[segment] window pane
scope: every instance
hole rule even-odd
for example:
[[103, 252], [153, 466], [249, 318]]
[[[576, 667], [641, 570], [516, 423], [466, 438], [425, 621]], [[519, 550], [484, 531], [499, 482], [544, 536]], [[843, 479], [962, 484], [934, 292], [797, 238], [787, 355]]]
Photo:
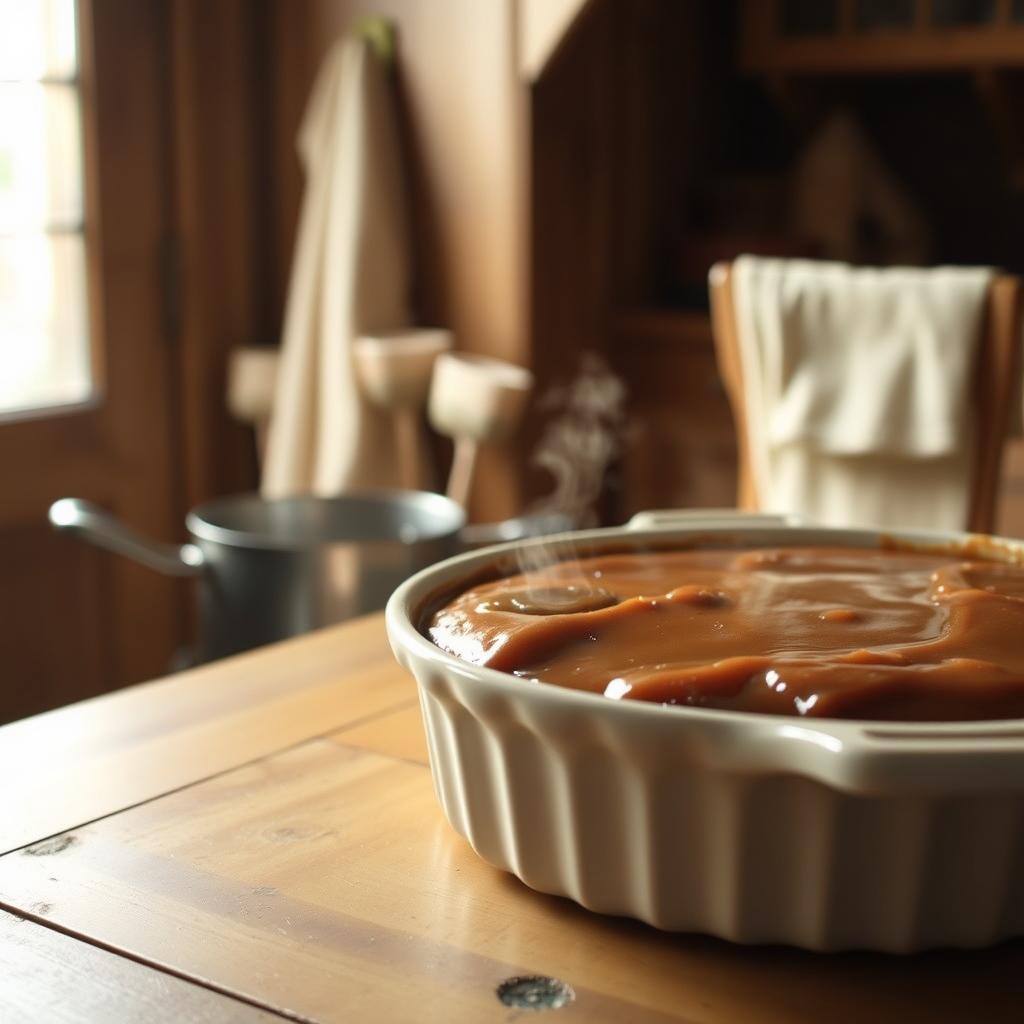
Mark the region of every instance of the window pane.
[[37, 79], [43, 77], [72, 78], [77, 70], [75, 0], [0, 0], [0, 80]]
[[78, 226], [82, 219], [82, 183], [80, 117], [77, 92], [72, 86], [0, 83], [0, 235], [29, 230], [43, 230], [47, 225]]
[[83, 226], [83, 174], [80, 103], [77, 88], [76, 10], [74, 0], [0, 0], [0, 413], [81, 402], [91, 395], [92, 381]]
[[92, 392], [85, 271], [84, 238], [79, 234], [51, 236], [0, 237], [0, 413], [84, 401]]

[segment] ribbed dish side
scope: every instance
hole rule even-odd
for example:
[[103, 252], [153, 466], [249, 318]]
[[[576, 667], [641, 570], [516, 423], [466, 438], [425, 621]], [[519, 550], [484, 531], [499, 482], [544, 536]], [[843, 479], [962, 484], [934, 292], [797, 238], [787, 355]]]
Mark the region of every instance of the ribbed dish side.
[[790, 944], [816, 950], [863, 949], [903, 952], [938, 946], [983, 946], [1024, 931], [1024, 887], [1018, 878], [1024, 846], [1024, 809], [1018, 797], [935, 799], [847, 794], [795, 775], [735, 775], [713, 772], [680, 757], [669, 762], [575, 717], [560, 716], [426, 669], [419, 669], [423, 712], [436, 788], [447, 818], [483, 858], [540, 891], [568, 896], [594, 911], [637, 917], [662, 929], [705, 932], [738, 942]]

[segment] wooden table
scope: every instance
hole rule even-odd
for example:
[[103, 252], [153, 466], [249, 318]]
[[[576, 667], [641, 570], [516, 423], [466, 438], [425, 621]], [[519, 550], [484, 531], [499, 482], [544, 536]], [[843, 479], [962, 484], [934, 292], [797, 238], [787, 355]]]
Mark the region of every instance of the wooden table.
[[[867, 955], [817, 955], [776, 948], [743, 948], [703, 937], [667, 935], [637, 923], [594, 915], [565, 900], [539, 895], [480, 861], [444, 821], [433, 795], [413, 682], [391, 660], [378, 616], [0, 728], [0, 1021], [504, 1021], [533, 1019], [639, 1022], [983, 1022], [1019, 1021], [1024, 942], [975, 953], [944, 952], [908, 958]], [[574, 1002], [539, 1014], [505, 1005], [495, 993], [508, 978], [551, 976], [572, 987]]]

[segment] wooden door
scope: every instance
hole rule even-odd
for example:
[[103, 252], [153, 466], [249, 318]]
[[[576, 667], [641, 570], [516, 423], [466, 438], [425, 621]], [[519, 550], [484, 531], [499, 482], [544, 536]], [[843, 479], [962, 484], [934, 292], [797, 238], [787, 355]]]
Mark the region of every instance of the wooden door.
[[[165, 673], [183, 636], [183, 585], [49, 530], [45, 515], [51, 501], [72, 494], [94, 500], [146, 533], [165, 540], [180, 538], [183, 528], [173, 460], [174, 361], [164, 312], [171, 251], [168, 245], [169, 167], [164, 46], [167, 10], [159, 0], [77, 0], [77, 60], [55, 70], [45, 67], [23, 90], [61, 93], [65, 111], [80, 107], [84, 189], [78, 216], [48, 212], [39, 222], [8, 209], [7, 225], [0, 219], [0, 243], [7, 246], [8, 319], [0, 323], [7, 331], [7, 364], [0, 344], [0, 385], [13, 374], [12, 352], [28, 353], [37, 341], [29, 324], [23, 341], [16, 332], [36, 314], [22, 292], [18, 309], [11, 314], [12, 284], [30, 249], [84, 246], [85, 291], [76, 309], [73, 295], [80, 285], [55, 272], [45, 301], [64, 305], [58, 319], [66, 330], [76, 315], [86, 321], [90, 378], [68, 402], [36, 401], [34, 408], [7, 408], [0, 421], [0, 722]], [[12, 141], [0, 134], [0, 217], [4, 184], [17, 186], [24, 140], [37, 128], [26, 119], [27, 129]], [[23, 17], [55, 18], [65, 0], [25, 3]], [[54, 168], [51, 153], [48, 175], [71, 174], [67, 166]]]

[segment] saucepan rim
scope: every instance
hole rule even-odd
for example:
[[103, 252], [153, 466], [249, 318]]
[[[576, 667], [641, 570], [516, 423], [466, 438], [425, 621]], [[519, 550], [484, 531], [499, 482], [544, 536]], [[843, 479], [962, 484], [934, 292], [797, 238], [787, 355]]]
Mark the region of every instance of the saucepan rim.
[[[244, 493], [216, 499], [197, 506], [186, 515], [186, 526], [193, 537], [205, 542], [237, 548], [282, 551], [308, 550], [338, 544], [401, 544], [411, 548], [421, 544], [447, 540], [458, 536], [466, 521], [465, 509], [457, 502], [437, 492], [390, 489], [350, 491], [335, 497], [326, 498], [309, 495], [277, 499], [265, 499], [254, 493]], [[250, 503], [262, 507], [291, 507], [300, 510], [304, 507], [341, 506], [354, 503], [399, 504], [424, 514], [424, 519], [429, 519], [428, 528], [415, 529], [406, 538], [396, 535], [340, 536], [318, 535], [312, 531], [307, 536], [275, 537], [272, 532], [238, 528], [219, 522], [234, 509]]]

